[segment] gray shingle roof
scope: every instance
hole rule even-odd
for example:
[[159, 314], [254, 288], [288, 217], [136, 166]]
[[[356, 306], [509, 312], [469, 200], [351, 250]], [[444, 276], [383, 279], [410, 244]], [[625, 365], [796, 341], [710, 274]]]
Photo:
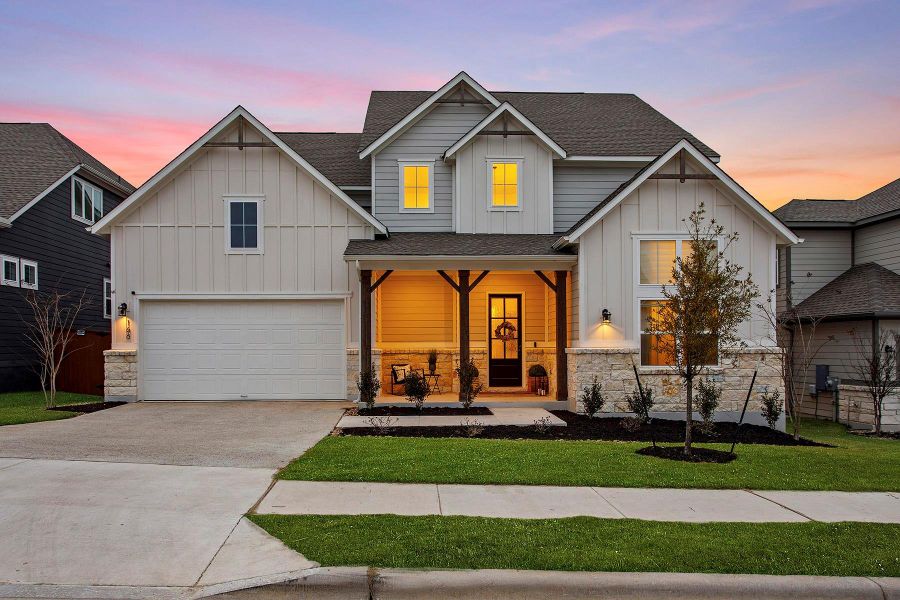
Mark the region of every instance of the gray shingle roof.
[[371, 165], [369, 156], [362, 160], [358, 159], [359, 133], [317, 133], [277, 132], [276, 135], [311, 164], [333, 183], [339, 186], [369, 186], [371, 182]]
[[850, 268], [796, 306], [797, 314], [802, 317], [819, 317], [862, 318], [876, 316], [900, 316], [900, 275], [876, 263], [865, 263]]
[[47, 123], [0, 123], [0, 217], [7, 219], [75, 167], [82, 164], [114, 182], [129, 193], [135, 190], [133, 186]]
[[[658, 156], [683, 138], [687, 138], [710, 158], [718, 158], [717, 153], [634, 94], [607, 93], [491, 92], [500, 101], [510, 103], [571, 155], [600, 156]], [[358, 150], [364, 149], [432, 95], [434, 91], [372, 91]]]
[[555, 250], [552, 245], [560, 238], [555, 234], [470, 234], [414, 232], [391, 233], [389, 238], [369, 240], [351, 240], [345, 251], [344, 256], [536, 256], [567, 255], [572, 254], [567, 250]]
[[878, 189], [855, 200], [795, 199], [773, 211], [778, 218], [787, 223], [820, 223], [851, 224], [887, 213], [900, 210], [900, 178]]

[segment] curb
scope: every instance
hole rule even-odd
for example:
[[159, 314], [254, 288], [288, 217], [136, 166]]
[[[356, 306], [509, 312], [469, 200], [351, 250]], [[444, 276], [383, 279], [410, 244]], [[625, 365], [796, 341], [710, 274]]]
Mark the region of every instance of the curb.
[[445, 571], [349, 568], [321, 568], [297, 580], [230, 592], [214, 597], [223, 600], [257, 600], [354, 598], [380, 600], [400, 600], [409, 598], [498, 599], [559, 597], [567, 600], [607, 597], [619, 600], [639, 599], [692, 600], [757, 600], [761, 598], [782, 600], [832, 600], [845, 599], [900, 600], [900, 578], [792, 576], [666, 573], [576, 572], [495, 570]]

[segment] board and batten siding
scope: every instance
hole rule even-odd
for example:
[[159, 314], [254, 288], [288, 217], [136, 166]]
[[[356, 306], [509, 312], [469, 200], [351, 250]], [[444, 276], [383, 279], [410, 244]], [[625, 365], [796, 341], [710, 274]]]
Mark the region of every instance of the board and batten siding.
[[[114, 303], [127, 302], [136, 322], [140, 318], [131, 292], [160, 294], [283, 293], [352, 293], [348, 316], [348, 342], [358, 341], [358, 281], [353, 266], [342, 259], [349, 239], [370, 239], [375, 235], [372, 227], [278, 148], [212, 148], [200, 149], [194, 157], [159, 188], [130, 211], [112, 227]], [[264, 254], [226, 254], [224, 233], [224, 196], [231, 194], [258, 194], [263, 196]], [[124, 325], [118, 321], [114, 330], [114, 348], [136, 348], [138, 328], [132, 326], [132, 342], [124, 340]], [[262, 136], [247, 127], [245, 141], [262, 141]], [[218, 140], [235, 140], [234, 129], [222, 133]]]
[[803, 243], [790, 247], [791, 279], [790, 286], [792, 302], [797, 305], [851, 267], [851, 232], [846, 230], [808, 229], [795, 229], [797, 236], [803, 239]]
[[553, 173], [553, 222], [555, 232], [565, 232], [592, 209], [605, 199], [623, 183], [633, 177], [640, 167], [563, 166], [556, 164]]
[[894, 219], [881, 223], [860, 228], [855, 231], [855, 264], [862, 264], [870, 262], [877, 263], [900, 274], [900, 219]]
[[[439, 104], [372, 158], [372, 212], [391, 232], [416, 231], [453, 231], [453, 167], [442, 160], [443, 153], [488, 114], [487, 108], [480, 104]], [[416, 160], [433, 161], [434, 169], [433, 212], [400, 212], [399, 160]]]
[[[458, 220], [456, 226], [457, 233], [499, 233], [504, 234], [553, 233], [552, 152], [532, 136], [514, 135], [506, 137], [490, 135], [476, 137], [456, 153], [456, 192]], [[519, 163], [519, 207], [492, 208], [492, 163], [504, 159]], [[508, 130], [524, 130], [522, 126], [510, 122]]]
[[[740, 237], [729, 249], [728, 258], [744, 268], [744, 273], [751, 273], [764, 301], [774, 286], [776, 254], [776, 237], [774, 232], [719, 183], [702, 180], [685, 181], [652, 179], [646, 181], [614, 208], [579, 239], [578, 307], [579, 313], [576, 345], [580, 347], [639, 347], [638, 311], [635, 299], [635, 275], [638, 264], [634, 248], [634, 234], [687, 233], [687, 226], [683, 221], [702, 201], [708, 218], [714, 218], [729, 231], [737, 232]], [[759, 310], [754, 310], [754, 316], [739, 327], [738, 336], [752, 343], [773, 345], [774, 336], [767, 318]], [[601, 313], [605, 307], [612, 312], [611, 324], [603, 326]], [[669, 173], [677, 172], [674, 160], [660, 170]]]

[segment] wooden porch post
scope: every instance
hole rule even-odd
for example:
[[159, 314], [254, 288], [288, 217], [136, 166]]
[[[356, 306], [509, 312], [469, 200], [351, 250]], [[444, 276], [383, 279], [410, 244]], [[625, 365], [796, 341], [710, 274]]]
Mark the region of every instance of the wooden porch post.
[[469, 296], [470, 292], [469, 279], [470, 272], [467, 270], [458, 270], [459, 300], [459, 333], [460, 355], [460, 365], [467, 363], [470, 357], [469, 306]]
[[567, 358], [566, 354], [567, 338], [567, 321], [566, 284], [567, 271], [559, 269], [556, 273], [555, 295], [556, 301], [556, 367], [557, 389], [557, 400], [568, 400], [567, 377]]
[[372, 286], [372, 274], [371, 270], [360, 270], [360, 308], [360, 373], [371, 368], [372, 362], [372, 312], [371, 308]]

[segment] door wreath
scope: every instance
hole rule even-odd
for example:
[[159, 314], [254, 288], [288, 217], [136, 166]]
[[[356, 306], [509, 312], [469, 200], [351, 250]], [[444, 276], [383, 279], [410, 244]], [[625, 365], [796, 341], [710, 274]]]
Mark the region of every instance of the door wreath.
[[515, 325], [505, 320], [495, 328], [494, 333], [495, 338], [502, 340], [506, 342], [516, 339], [516, 333], [517, 331]]

